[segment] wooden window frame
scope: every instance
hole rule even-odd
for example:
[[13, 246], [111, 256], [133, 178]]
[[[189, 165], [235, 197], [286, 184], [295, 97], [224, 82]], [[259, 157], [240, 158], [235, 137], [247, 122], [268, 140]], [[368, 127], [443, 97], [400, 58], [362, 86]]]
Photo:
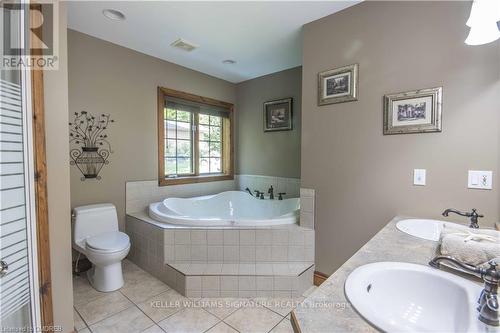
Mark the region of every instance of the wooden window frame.
[[[159, 186], [199, 183], [217, 181], [230, 180], [234, 180], [234, 105], [229, 103], [213, 99], [158, 86], [158, 108], [157, 113], [158, 135], [158, 176]], [[223, 119], [222, 148], [222, 174], [199, 174], [199, 131], [196, 130], [194, 136], [193, 151], [194, 175], [180, 176], [173, 178], [167, 178], [165, 175], [165, 144], [164, 121], [164, 115], [165, 101], [170, 97], [213, 106], [227, 110], [229, 117]], [[197, 118], [193, 123], [198, 124]], [[224, 127], [230, 130], [224, 130]], [[197, 117], [198, 113], [193, 116]]]

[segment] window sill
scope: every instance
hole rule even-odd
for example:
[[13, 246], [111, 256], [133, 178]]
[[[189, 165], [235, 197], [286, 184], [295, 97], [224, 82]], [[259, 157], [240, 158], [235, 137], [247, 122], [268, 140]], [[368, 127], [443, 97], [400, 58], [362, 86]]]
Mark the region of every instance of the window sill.
[[218, 175], [210, 174], [211, 175], [189, 176], [183, 176], [172, 178], [167, 178], [159, 179], [159, 186], [179, 185], [186, 184], [191, 184], [209, 182], [229, 180], [233, 180], [235, 176], [228, 174], [222, 174]]

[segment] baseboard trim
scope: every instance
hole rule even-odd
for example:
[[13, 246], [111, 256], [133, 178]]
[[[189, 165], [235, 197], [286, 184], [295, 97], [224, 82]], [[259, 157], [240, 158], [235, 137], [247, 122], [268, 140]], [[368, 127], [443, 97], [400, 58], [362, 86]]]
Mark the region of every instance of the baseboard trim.
[[326, 274], [318, 271], [314, 271], [314, 277], [313, 282], [315, 286], [320, 286], [327, 278], [328, 280], [329, 275]]

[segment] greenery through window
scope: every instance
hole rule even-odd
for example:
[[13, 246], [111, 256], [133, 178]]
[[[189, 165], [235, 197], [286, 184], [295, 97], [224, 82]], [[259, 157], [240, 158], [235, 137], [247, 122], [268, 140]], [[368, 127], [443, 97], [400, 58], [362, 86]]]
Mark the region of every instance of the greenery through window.
[[177, 184], [184, 183], [217, 180], [219, 176], [225, 179], [232, 179], [233, 175], [232, 164], [232, 148], [231, 132], [232, 104], [210, 100], [219, 103], [223, 106], [201, 103], [208, 99], [199, 97], [200, 101], [184, 100], [177, 97], [172, 97], [163, 94], [164, 90], [178, 94], [182, 94], [194, 99], [193, 95], [172, 91], [165, 88], [159, 88], [159, 95], [160, 134], [159, 139], [161, 152], [159, 165], [160, 169], [160, 185]]
[[220, 173], [221, 169], [222, 133], [222, 119], [221, 117], [202, 114], [199, 114], [199, 153], [200, 151], [199, 166], [200, 174], [213, 173]]
[[166, 113], [164, 123], [165, 121], [165, 171], [166, 175], [189, 175], [194, 173], [193, 168], [193, 113], [185, 111], [178, 110], [171, 108], [166, 108], [165, 113]]

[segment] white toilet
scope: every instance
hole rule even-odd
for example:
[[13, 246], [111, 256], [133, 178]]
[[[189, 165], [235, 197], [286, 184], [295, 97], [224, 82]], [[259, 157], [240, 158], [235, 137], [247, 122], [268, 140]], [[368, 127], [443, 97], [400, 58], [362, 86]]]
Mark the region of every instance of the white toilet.
[[114, 205], [107, 203], [83, 206], [74, 208], [72, 216], [73, 242], [73, 248], [86, 256], [92, 264], [92, 269], [87, 272], [87, 276], [91, 285], [99, 291], [108, 292], [120, 289], [124, 283], [121, 262], [126, 256], [130, 249], [130, 238], [124, 233], [119, 231], [116, 209]]

